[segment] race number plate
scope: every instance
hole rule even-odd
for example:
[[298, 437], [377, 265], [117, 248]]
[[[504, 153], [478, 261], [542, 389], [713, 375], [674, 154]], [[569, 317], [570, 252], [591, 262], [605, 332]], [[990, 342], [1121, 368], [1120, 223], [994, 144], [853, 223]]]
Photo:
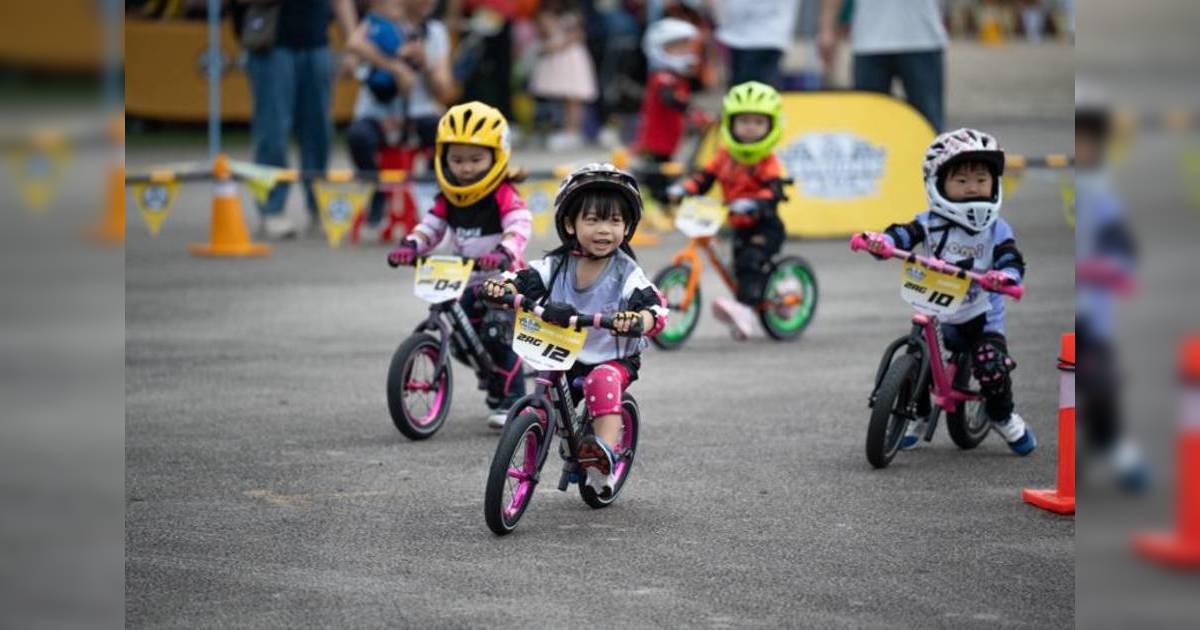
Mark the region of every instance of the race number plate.
[[675, 225], [678, 230], [690, 238], [699, 238], [708, 237], [716, 234], [725, 220], [728, 213], [727, 208], [718, 200], [706, 197], [688, 197], [676, 211]]
[[920, 312], [936, 315], [948, 315], [961, 308], [971, 283], [969, 278], [934, 270], [916, 261], [906, 261], [903, 266], [901, 277], [902, 284], [901, 297]]
[[466, 289], [474, 264], [474, 260], [465, 260], [456, 256], [431, 256], [418, 261], [414, 282], [414, 294], [421, 299], [434, 304], [458, 299]]
[[520, 311], [515, 318], [512, 348], [523, 360], [535, 369], [541, 371], [566, 371], [573, 366], [583, 346], [587, 336], [587, 329], [577, 330], [546, 323], [530, 313]]

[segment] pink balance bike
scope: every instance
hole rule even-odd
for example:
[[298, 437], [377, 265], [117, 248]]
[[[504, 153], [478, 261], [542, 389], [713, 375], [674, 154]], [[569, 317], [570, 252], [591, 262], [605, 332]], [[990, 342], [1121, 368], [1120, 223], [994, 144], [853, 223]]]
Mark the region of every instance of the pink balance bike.
[[[611, 492], [601, 493], [586, 483], [578, 462], [581, 441], [592, 426], [587, 410], [579, 410], [571, 389], [581, 384], [568, 382], [567, 373], [574, 364], [589, 327], [615, 332], [610, 315], [580, 314], [571, 320], [571, 326], [564, 328], [541, 320], [542, 307], [530, 304], [521, 295], [506, 295], [501, 302], [517, 310], [517, 320], [512, 342], [514, 351], [528, 364], [538, 370], [534, 392], [515, 403], [508, 417], [492, 460], [486, 485], [484, 507], [486, 524], [498, 536], [513, 532], [531, 501], [556, 432], [560, 437], [559, 452], [564, 462], [558, 485], [559, 491], [566, 491], [572, 483], [578, 484], [582, 500], [592, 508], [603, 508], [615, 501], [629, 477], [636, 453], [640, 416], [637, 402], [627, 393], [623, 394], [621, 438], [611, 446], [618, 457], [613, 470]], [[640, 321], [625, 336], [641, 336]]]
[[[945, 411], [947, 428], [953, 442], [961, 449], [973, 449], [986, 438], [991, 426], [982, 406], [982, 396], [972, 385], [969, 352], [955, 352], [946, 357], [942, 348], [938, 317], [959, 310], [969, 290], [985, 290], [981, 275], [936, 258], [922, 256], [895, 248], [887, 257], [903, 261], [901, 297], [915, 308], [910, 333], [893, 341], [885, 350], [876, 373], [874, 386], [869, 401], [871, 412], [866, 441], [866, 457], [875, 469], [888, 466], [898, 451], [911, 422], [925, 427], [920, 439], [932, 441], [940, 414]], [[851, 251], [866, 251], [871, 233], [853, 235], [850, 243]], [[1014, 283], [1003, 286], [997, 292], [1020, 301], [1024, 288]]]
[[[430, 304], [428, 315], [400, 345], [393, 354], [387, 374], [387, 401], [390, 415], [396, 428], [409, 439], [420, 440], [433, 436], [442, 426], [449, 412], [453, 387], [452, 358], [471, 368], [477, 377], [480, 389], [485, 389], [492, 373], [505, 372], [495, 365], [481, 338], [476, 332], [459, 300], [467, 288], [475, 260], [456, 256], [429, 256], [415, 260], [414, 295]], [[507, 378], [524, 378], [520, 360]], [[485, 333], [488, 326], [511, 327], [511, 322], [485, 322]]]

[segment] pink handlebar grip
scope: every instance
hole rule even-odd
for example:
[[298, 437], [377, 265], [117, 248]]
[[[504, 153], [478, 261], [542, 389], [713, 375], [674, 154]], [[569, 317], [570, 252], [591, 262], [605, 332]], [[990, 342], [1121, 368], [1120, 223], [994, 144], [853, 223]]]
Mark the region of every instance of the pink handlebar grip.
[[850, 240], [850, 249], [855, 252], [865, 250], [868, 245], [868, 240], [865, 233], [859, 233], [853, 235]]

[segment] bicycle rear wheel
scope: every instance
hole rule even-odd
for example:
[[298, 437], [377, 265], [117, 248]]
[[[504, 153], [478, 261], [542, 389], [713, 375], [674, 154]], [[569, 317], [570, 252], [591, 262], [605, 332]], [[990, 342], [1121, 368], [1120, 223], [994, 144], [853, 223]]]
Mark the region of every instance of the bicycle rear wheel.
[[915, 389], [919, 374], [919, 359], [913, 354], [905, 354], [896, 358], [889, 367], [877, 391], [870, 418], [866, 441], [866, 456], [871, 465], [877, 469], [887, 467], [898, 451], [907, 426], [912, 419], [908, 409], [915, 395]]
[[[987, 437], [991, 425], [983, 406], [982, 400], [971, 400], [960, 403], [955, 411], [946, 413], [946, 425], [948, 433], [955, 445], [964, 450], [974, 449]], [[954, 388], [963, 391], [969, 391], [973, 380], [970, 370], [970, 362], [968, 357], [956, 358], [958, 368], [955, 375]]]
[[442, 361], [440, 343], [435, 337], [425, 333], [415, 333], [405, 340], [396, 350], [390, 364], [387, 377], [387, 401], [390, 414], [396, 428], [409, 439], [418, 440], [429, 438], [441, 428], [448, 414], [453, 386], [452, 373], [448, 368], [437, 375]]
[[597, 509], [606, 507], [616, 500], [629, 476], [633, 465], [637, 447], [640, 421], [640, 411], [636, 402], [632, 397], [626, 394], [622, 402], [622, 432], [620, 440], [613, 448], [620, 458], [615, 467], [613, 489], [610, 495], [601, 495], [581, 480], [579, 487], [581, 498], [591, 507]]
[[506, 423], [492, 460], [485, 491], [485, 519], [491, 531], [498, 535], [506, 535], [513, 531], [530, 503], [536, 486], [535, 478], [539, 467], [538, 457], [542, 441], [546, 436], [538, 415], [531, 409], [518, 415], [513, 421]]

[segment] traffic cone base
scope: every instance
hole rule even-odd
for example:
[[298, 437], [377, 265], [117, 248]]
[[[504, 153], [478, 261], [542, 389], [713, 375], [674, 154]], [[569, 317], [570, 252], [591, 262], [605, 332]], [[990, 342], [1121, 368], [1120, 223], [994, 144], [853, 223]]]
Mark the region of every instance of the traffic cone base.
[[1148, 533], [1135, 536], [1133, 541], [1134, 549], [1143, 556], [1164, 565], [1182, 568], [1193, 568], [1200, 567], [1200, 540], [1186, 540], [1177, 534], [1165, 533]]
[[1070, 515], [1075, 513], [1075, 497], [1060, 495], [1057, 489], [1022, 489], [1022, 500], [1036, 507], [1060, 514]]
[[231, 179], [227, 156], [219, 155], [214, 162], [214, 176], [216, 182], [212, 204], [211, 236], [210, 243], [190, 245], [189, 250], [193, 255], [233, 257], [266, 256], [271, 252], [270, 246], [252, 242], [245, 224], [236, 190], [236, 185]]
[[108, 175], [107, 188], [105, 200], [106, 204], [100, 222], [92, 227], [87, 235], [94, 240], [118, 245], [124, 242], [126, 226], [126, 207], [125, 170], [123, 165], [118, 165], [111, 168]]

